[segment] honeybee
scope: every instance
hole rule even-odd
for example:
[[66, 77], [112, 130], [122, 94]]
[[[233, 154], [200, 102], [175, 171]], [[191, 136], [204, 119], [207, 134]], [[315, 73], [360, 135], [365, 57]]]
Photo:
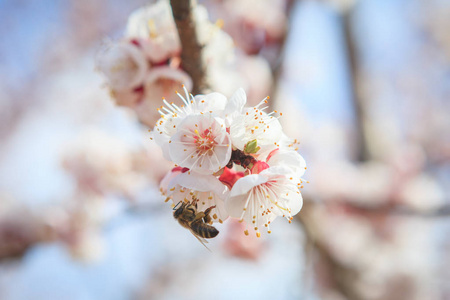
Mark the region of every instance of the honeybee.
[[209, 250], [209, 249], [206, 245], [207, 242], [206, 239], [213, 238], [217, 236], [219, 232], [214, 226], [208, 225], [212, 223], [212, 219], [210, 215], [211, 210], [217, 206], [212, 206], [207, 209], [203, 212], [202, 211], [198, 212], [197, 209], [197, 205], [198, 199], [194, 197], [193, 198], [192, 202], [187, 202], [181, 201], [173, 208], [174, 212], [174, 218], [177, 219], [180, 225], [190, 230], [191, 233]]

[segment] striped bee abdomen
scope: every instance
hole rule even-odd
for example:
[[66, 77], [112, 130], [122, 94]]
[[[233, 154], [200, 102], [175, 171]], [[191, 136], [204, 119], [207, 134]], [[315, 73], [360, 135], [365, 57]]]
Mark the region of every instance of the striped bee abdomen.
[[213, 238], [217, 236], [219, 232], [216, 228], [207, 224], [203, 223], [203, 220], [199, 220], [195, 222], [192, 222], [190, 228], [199, 236], [205, 238]]

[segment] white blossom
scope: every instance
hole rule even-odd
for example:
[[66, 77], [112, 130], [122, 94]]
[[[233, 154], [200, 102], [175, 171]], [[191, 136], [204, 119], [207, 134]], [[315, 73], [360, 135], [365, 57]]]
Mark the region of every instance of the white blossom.
[[162, 148], [166, 159], [171, 160], [169, 153], [169, 143], [170, 137], [174, 135], [177, 131], [177, 125], [190, 115], [197, 114], [208, 113], [214, 116], [220, 115], [223, 111], [227, 102], [226, 97], [218, 93], [213, 93], [205, 95], [198, 95], [195, 97], [189, 94], [185, 86], [184, 85], [185, 97], [178, 93], [177, 94], [184, 103], [181, 107], [173, 103], [168, 103], [166, 100], [162, 100], [165, 105], [157, 109], [161, 115], [161, 117], [157, 122], [152, 133], [152, 137], [158, 145]]
[[209, 111], [209, 113], [192, 115], [185, 118], [178, 126], [177, 132], [172, 136], [169, 142], [169, 154], [173, 162], [182, 167], [185, 167], [202, 174], [212, 174], [217, 172], [228, 164], [231, 156], [231, 144], [230, 137], [224, 125], [224, 122], [219, 119], [214, 117]]
[[180, 52], [181, 48], [177, 30], [174, 22], [170, 5], [168, 0], [160, 0], [155, 3], [141, 8], [132, 13], [128, 20], [126, 31], [126, 37], [130, 39], [137, 39], [147, 55], [152, 62], [160, 62], [166, 60], [171, 56]]
[[[267, 104], [267, 98], [263, 99], [259, 104], [251, 108], [242, 108], [240, 114], [239, 111], [244, 98], [242, 91], [234, 98], [239, 100], [235, 106], [238, 109], [237, 114], [235, 111], [230, 126], [230, 135], [234, 146], [240, 150], [244, 150], [244, 146], [250, 141], [257, 140], [258, 145], [262, 148], [266, 148], [275, 144], [282, 138], [282, 127], [277, 117], [273, 116], [273, 112], [268, 114], [264, 111], [268, 106], [260, 107]], [[232, 113], [231, 111], [227, 111], [227, 113]]]
[[[266, 166], [267, 168], [256, 174], [251, 174], [237, 180], [230, 192], [228, 199], [226, 201], [225, 206], [230, 216], [238, 218], [247, 224], [253, 226], [257, 236], [260, 236], [260, 228], [265, 227], [270, 234], [270, 223], [278, 216], [282, 216], [291, 221], [292, 217], [299, 212], [302, 206], [303, 202], [301, 194], [299, 190], [300, 179], [296, 177], [292, 176], [292, 171], [284, 166], [270, 167]], [[244, 233], [248, 234], [248, 230]]]
[[148, 67], [147, 61], [144, 55], [138, 47], [130, 43], [124, 42], [114, 43], [107, 46], [99, 53], [97, 60], [97, 67], [106, 77], [109, 87], [113, 90], [123, 90], [135, 88], [143, 83]]
[[[303, 202], [300, 191], [303, 187], [306, 164], [303, 158], [296, 150], [297, 140], [289, 138], [284, 134], [275, 112], [266, 113], [268, 97], [254, 107], [246, 108], [247, 97], [244, 89], [239, 89], [228, 99], [220, 93], [192, 96], [185, 90], [185, 97], [178, 94], [185, 104], [181, 107], [163, 100], [165, 105], [160, 108], [161, 117], [152, 133], [154, 138], [166, 153], [166, 157], [178, 166], [167, 175], [163, 182], [161, 191], [176, 204], [180, 201], [191, 202], [199, 198], [199, 209], [204, 210], [215, 205], [220, 221], [229, 216], [234, 217], [254, 228], [259, 238], [260, 228], [265, 227], [270, 234], [270, 224], [276, 217], [283, 216], [290, 221], [301, 209]], [[244, 169], [243, 172], [230, 169], [235, 163]]]

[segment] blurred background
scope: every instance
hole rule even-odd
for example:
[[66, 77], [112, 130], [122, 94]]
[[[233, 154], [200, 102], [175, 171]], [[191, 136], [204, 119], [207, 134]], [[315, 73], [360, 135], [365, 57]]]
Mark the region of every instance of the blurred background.
[[172, 166], [149, 139], [148, 128], [135, 109], [113, 102], [103, 76], [95, 68], [95, 57], [105, 40], [119, 40], [123, 35], [128, 17], [134, 10], [151, 2], [142, 0], [122, 1], [64, 1], [0, 0], [0, 252], [0, 300], [56, 299], [302, 299], [450, 299], [450, 4], [449, 0], [209, 0], [199, 1], [208, 9], [210, 22], [229, 34], [234, 42], [235, 62], [230, 67], [242, 77], [242, 82], [229, 82], [227, 78], [215, 78], [216, 82], [233, 90], [245, 83], [247, 92], [258, 101], [270, 94], [274, 108], [283, 112], [282, 122], [286, 133], [300, 141], [299, 151], [306, 159], [308, 168], [305, 178], [311, 182], [303, 188], [304, 206], [291, 225], [281, 219], [273, 224], [272, 234], [260, 238], [244, 236], [238, 223], [228, 221], [217, 226], [221, 234], [210, 242], [211, 254], [173, 219], [171, 209], [159, 192], [159, 181]]

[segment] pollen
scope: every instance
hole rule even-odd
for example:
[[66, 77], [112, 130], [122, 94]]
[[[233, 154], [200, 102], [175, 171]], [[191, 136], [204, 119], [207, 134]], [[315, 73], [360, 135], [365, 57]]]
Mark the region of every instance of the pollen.
[[222, 19], [218, 19], [215, 23], [215, 24], [218, 28], [222, 28], [224, 25], [224, 20]]
[[244, 233], [247, 237], [249, 234], [248, 230], [245, 230]]
[[261, 235], [260, 232], [256, 232], [256, 235], [258, 238], [262, 236]]

